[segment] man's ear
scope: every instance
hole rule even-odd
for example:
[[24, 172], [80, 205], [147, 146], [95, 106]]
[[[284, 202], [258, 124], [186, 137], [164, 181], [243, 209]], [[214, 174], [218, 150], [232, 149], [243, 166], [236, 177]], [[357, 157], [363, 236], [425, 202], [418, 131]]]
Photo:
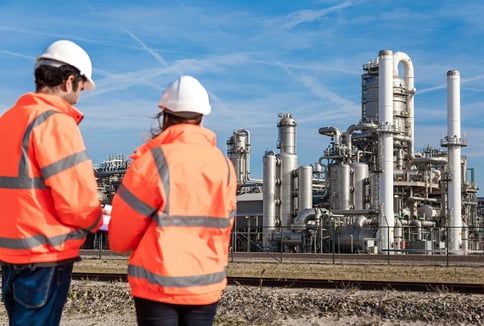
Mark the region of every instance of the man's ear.
[[67, 90], [72, 90], [73, 84], [73, 80], [74, 82], [75, 76], [73, 75], [69, 75], [67, 79], [62, 82], [61, 87], [62, 91], [67, 92], [69, 91]]

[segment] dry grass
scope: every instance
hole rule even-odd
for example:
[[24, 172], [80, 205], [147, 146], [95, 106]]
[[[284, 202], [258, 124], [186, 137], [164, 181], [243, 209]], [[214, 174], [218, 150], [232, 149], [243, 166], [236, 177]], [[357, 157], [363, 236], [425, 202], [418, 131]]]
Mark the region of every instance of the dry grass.
[[484, 267], [461, 267], [398, 265], [372, 265], [312, 264], [240, 263], [230, 263], [228, 270], [228, 276], [244, 276], [259, 277], [264, 270], [263, 277], [307, 278], [335, 279], [342, 280], [377, 280], [418, 282], [469, 283], [484, 284]]

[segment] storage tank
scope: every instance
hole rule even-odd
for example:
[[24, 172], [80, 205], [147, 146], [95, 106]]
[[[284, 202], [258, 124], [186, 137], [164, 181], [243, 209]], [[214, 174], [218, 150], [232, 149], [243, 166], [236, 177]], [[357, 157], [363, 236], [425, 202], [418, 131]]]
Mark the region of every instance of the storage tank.
[[276, 221], [277, 217], [276, 212], [276, 203], [278, 200], [276, 192], [276, 157], [274, 153], [269, 151], [265, 153], [263, 160], [263, 176], [264, 180], [263, 187], [263, 245], [264, 249], [268, 249], [270, 246], [270, 236], [273, 231], [276, 230], [277, 223]]
[[280, 186], [278, 187], [280, 195], [280, 212], [281, 226], [284, 228], [289, 227], [293, 222], [295, 206], [296, 199], [294, 195], [295, 183], [294, 172], [297, 168], [297, 155], [283, 152], [279, 154], [280, 161], [279, 159], [280, 164], [278, 167], [280, 183]]
[[367, 228], [351, 227], [341, 227], [336, 229], [335, 236], [335, 252], [347, 253], [364, 252], [365, 250], [365, 242], [369, 239], [376, 239], [376, 231]]
[[300, 212], [307, 208], [312, 208], [313, 201], [312, 198], [313, 194], [312, 193], [312, 183], [313, 169], [311, 165], [304, 165], [297, 168], [298, 174], [298, 179], [297, 177], [298, 182], [297, 193], [298, 207], [298, 212]]
[[353, 207], [355, 210], [359, 210], [367, 208], [366, 202], [365, 198], [367, 197], [366, 190], [366, 181], [369, 175], [369, 171], [368, 164], [360, 162], [353, 162], [350, 166], [353, 172]]
[[330, 182], [330, 206], [332, 210], [346, 210], [350, 209], [350, 165], [343, 163], [339, 163], [330, 166], [329, 170]]

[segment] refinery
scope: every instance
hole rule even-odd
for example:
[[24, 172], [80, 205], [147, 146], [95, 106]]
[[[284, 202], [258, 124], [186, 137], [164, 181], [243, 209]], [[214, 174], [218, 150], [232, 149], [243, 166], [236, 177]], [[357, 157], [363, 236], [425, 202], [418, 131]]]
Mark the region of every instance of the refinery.
[[[363, 64], [361, 78], [361, 116], [346, 128], [323, 124], [318, 130], [321, 137], [329, 137], [330, 144], [311, 165], [299, 165], [296, 146], [297, 120], [292, 113], [280, 113], [275, 134], [277, 151], [266, 151], [263, 160], [263, 179], [252, 179], [250, 170], [251, 156], [250, 129], [235, 129], [227, 142], [227, 155], [234, 164], [238, 181], [237, 210], [231, 250], [236, 251], [247, 251], [323, 253], [412, 254], [442, 254], [463, 255], [484, 254], [484, 220], [479, 200], [474, 169], [467, 166], [467, 158], [460, 153], [467, 140], [461, 136], [460, 109], [460, 75], [458, 70], [447, 71], [447, 133], [437, 146], [428, 146], [421, 151], [415, 151], [414, 98], [416, 94], [412, 61], [406, 53], [382, 50], [375, 59]], [[100, 195], [105, 203], [110, 202], [129, 165], [129, 159], [124, 155], [110, 155], [107, 160], [95, 167]]]

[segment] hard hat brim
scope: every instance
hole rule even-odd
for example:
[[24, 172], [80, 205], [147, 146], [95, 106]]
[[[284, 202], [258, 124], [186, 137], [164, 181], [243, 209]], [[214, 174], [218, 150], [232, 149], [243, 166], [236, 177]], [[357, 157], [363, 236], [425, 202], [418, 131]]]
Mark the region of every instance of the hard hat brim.
[[84, 85], [84, 90], [94, 90], [96, 87], [96, 85], [92, 79], [88, 78], [85, 76], [87, 81]]

